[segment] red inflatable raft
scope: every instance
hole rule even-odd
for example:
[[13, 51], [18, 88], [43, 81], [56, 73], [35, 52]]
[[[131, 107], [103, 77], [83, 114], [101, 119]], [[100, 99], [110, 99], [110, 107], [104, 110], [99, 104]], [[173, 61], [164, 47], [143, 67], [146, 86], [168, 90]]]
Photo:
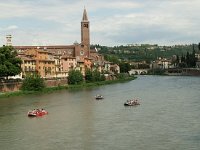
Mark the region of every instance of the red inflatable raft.
[[35, 109], [31, 111], [29, 111], [27, 115], [30, 117], [36, 117], [46, 115], [49, 113], [45, 110], [43, 109]]

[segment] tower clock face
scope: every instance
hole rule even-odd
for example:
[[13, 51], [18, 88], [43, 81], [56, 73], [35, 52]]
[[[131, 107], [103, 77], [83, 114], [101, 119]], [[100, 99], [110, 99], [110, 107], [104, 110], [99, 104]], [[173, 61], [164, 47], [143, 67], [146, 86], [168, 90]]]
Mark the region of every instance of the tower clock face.
[[80, 52], [80, 55], [84, 55], [84, 51], [82, 49]]

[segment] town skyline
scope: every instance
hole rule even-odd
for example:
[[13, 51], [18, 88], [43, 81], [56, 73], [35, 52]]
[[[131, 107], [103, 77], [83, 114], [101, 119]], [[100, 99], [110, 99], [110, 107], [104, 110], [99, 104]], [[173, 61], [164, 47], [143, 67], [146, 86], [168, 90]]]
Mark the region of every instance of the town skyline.
[[82, 11], [85, 5], [88, 12], [90, 20], [90, 24], [91, 44], [98, 44], [110, 46], [118, 45], [122, 45], [134, 43], [143, 44], [141, 43], [166, 45], [185, 44], [198, 43], [200, 38], [200, 32], [197, 27], [200, 23], [200, 18], [198, 15], [200, 2], [196, 0], [190, 2], [186, 0], [173, 0], [175, 1], [168, 0], [163, 2], [158, 0], [144, 1], [135, 0], [133, 1], [127, 0], [122, 2], [117, 0], [114, 2], [109, 0], [100, 2], [87, 0], [81, 1], [59, 0], [50, 0], [41, 2], [37, 1], [13, 0], [9, 0], [5, 2], [0, 2], [2, 7], [0, 15], [1, 22], [0, 23], [0, 44], [3, 45], [6, 43], [6, 35], [11, 34], [13, 38], [12, 43], [15, 45], [39, 45], [43, 46], [48, 45], [65, 45], [72, 44], [76, 41], [80, 43], [81, 41], [79, 24], [82, 17]]

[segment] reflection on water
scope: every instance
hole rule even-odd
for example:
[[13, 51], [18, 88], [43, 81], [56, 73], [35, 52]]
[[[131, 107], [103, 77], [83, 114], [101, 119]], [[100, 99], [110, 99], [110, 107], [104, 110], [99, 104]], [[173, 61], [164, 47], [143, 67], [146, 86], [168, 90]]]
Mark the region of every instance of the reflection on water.
[[[0, 99], [0, 145], [2, 150], [33, 150], [37, 149], [48, 150], [62, 149], [79, 150], [108, 150], [112, 149], [119, 150], [131, 149], [144, 150], [158, 150], [163, 149], [170, 150], [174, 149], [179, 150], [188, 149], [198, 150], [200, 146], [200, 96], [199, 92], [200, 88], [200, 78], [194, 77], [171, 77], [149, 76], [142, 76], [135, 80], [129, 82], [79, 90], [65, 90], [49, 94], [39, 95], [31, 95], [4, 99]], [[28, 118], [26, 115], [27, 111], [36, 108], [45, 108], [50, 114], [45, 116], [36, 118]], [[133, 98], [139, 98], [141, 105], [136, 107], [124, 107], [123, 105], [126, 100]], [[106, 99], [98, 101], [93, 97], [97, 94], [102, 94]]]

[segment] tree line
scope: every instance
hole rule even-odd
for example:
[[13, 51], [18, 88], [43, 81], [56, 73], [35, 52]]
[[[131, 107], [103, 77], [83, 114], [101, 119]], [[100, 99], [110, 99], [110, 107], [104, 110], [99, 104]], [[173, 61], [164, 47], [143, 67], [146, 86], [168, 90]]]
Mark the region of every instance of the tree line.
[[[192, 53], [187, 52], [186, 55], [179, 56], [179, 55], [176, 56], [176, 60], [175, 63], [177, 67], [183, 68], [187, 67], [191, 68], [192, 67], [196, 67], [196, 63], [198, 59], [196, 58], [195, 53], [196, 55], [195, 47], [193, 44], [193, 49]], [[200, 42], [198, 45], [198, 49], [200, 52]]]

